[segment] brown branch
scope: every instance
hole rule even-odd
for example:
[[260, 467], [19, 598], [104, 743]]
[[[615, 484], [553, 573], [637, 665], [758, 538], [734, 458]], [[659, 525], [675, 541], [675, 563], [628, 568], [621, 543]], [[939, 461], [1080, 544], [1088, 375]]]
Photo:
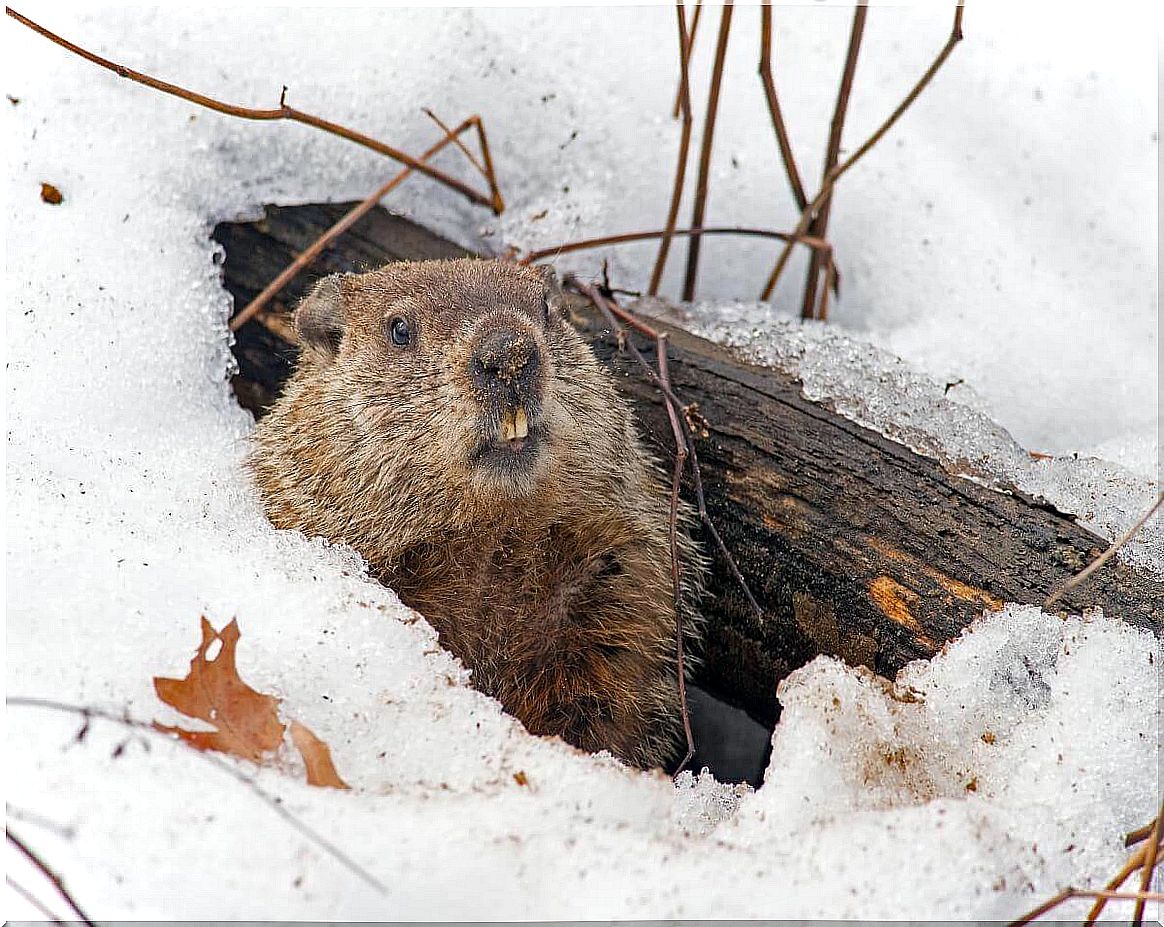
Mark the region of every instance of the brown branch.
[[1128, 833], [1125, 837], [1125, 847], [1129, 848], [1140, 842], [1147, 839], [1151, 834], [1156, 822], [1152, 821], [1140, 828]]
[[[733, 9], [732, 0], [725, 0], [721, 21], [704, 124], [699, 166], [691, 224], [692, 228], [699, 229], [703, 226], [710, 172], [710, 160], [727, 47]], [[683, 300], [690, 300], [694, 298], [701, 241], [701, 235], [697, 233], [689, 237], [687, 261], [683, 290]]]
[[63, 922], [45, 905], [28, 890], [9, 876], [6, 875], [6, 884], [50, 922], [63, 926]]
[[[1131, 875], [1143, 866], [1146, 856], [1146, 847], [1142, 847], [1131, 855], [1123, 867], [1105, 886], [1106, 890], [1111, 891], [1119, 890]], [[1099, 898], [1090, 910], [1084, 923], [1088, 927], [1096, 922], [1102, 913], [1107, 903], [1108, 898]], [[1148, 827], [1149, 833], [1156, 822], [1154, 820]]]
[[[674, 771], [676, 775], [684, 769], [694, 755], [695, 749], [688, 708], [685, 674], [683, 608], [677, 538], [678, 507], [681, 478], [688, 454], [686, 437], [679, 419], [679, 411], [671, 401], [666, 401], [665, 406], [674, 437], [676, 451], [670, 499], [669, 520], [669, 539], [673, 593], [676, 613], [676, 651], [678, 686], [681, 713], [687, 749], [684, 757]], [[667, 335], [661, 332], [656, 340], [659, 381], [671, 389], [667, 357]]]
[[[833, 116], [831, 121], [822, 178], [828, 178], [836, 166], [840, 155], [841, 142], [868, 11], [867, 0], [859, 0], [853, 16], [849, 42]], [[810, 260], [801, 307], [801, 318], [810, 319], [815, 315], [817, 286], [825, 266], [821, 253], [812, 253]], [[817, 237], [826, 238], [832, 203], [831, 188], [816, 211], [807, 231]]]
[[[262, 310], [273, 297], [305, 267], [309, 264], [332, 242], [355, 224], [373, 209], [381, 199], [407, 179], [412, 173], [412, 167], [406, 167], [349, 211], [295, 258], [290, 264], [239, 312], [230, 319], [229, 326], [230, 331], [236, 331]], [[446, 136], [422, 154], [420, 160], [424, 161], [436, 154], [474, 124], [480, 126], [479, 116], [472, 116], [465, 120], [454, 130], [446, 130]]]
[[[1164, 802], [1162, 802], [1149, 839], [1144, 848], [1144, 858], [1139, 891], [1140, 897], [1135, 904], [1132, 921], [1133, 927], [1138, 927], [1142, 923], [1145, 906], [1145, 902], [1150, 890], [1152, 878], [1157, 864], [1164, 821]], [[1163, 493], [1160, 500], [1164, 500]]]
[[[902, 102], [860, 147], [842, 163], [838, 165], [823, 179], [820, 190], [804, 211], [794, 233], [797, 237], [805, 233], [815, 214], [825, 200], [840, 177], [850, 169], [883, 137], [930, 82], [949, 56], [955, 46], [962, 38], [962, 27], [963, 9], [962, 0], [958, 0], [951, 33], [945, 45]], [[780, 254], [760, 296], [763, 301], [769, 299], [786, 265], [791, 252], [791, 243], [786, 243]]]
[[[623, 233], [593, 238], [532, 251], [518, 263], [527, 264], [552, 256], [609, 245], [625, 244], [667, 236], [716, 235], [723, 234], [766, 238], [787, 241], [794, 238], [793, 234], [766, 229], [742, 227], [704, 227], [706, 228], [667, 229], [639, 232]], [[830, 250], [831, 246], [825, 241], [802, 235], [797, 241], [808, 248]]]
[[20, 838], [13, 833], [11, 829], [6, 826], [6, 839], [45, 877], [50, 881], [59, 895], [82, 922], [90, 927], [95, 927], [93, 920], [83, 911], [72, 894], [65, 885], [61, 877], [34, 851]]
[[466, 158], [488, 183], [490, 179], [485, 167], [462, 141], [456, 133], [431, 109], [423, 106], [422, 112], [426, 115], [441, 129], [445, 136], [463, 153]]
[[278, 107], [269, 109], [250, 108], [227, 103], [158, 79], [108, 60], [65, 39], [6, 6], [6, 14], [57, 45], [121, 77], [223, 114], [249, 120], [264, 121], [288, 120], [311, 126], [373, 150], [437, 181], [465, 196], [472, 202], [496, 208], [495, 198], [484, 195], [453, 176], [406, 153], [362, 133], [286, 105], [284, 87]]
[[[681, 68], [685, 70], [689, 68], [695, 39], [701, 19], [703, 8], [703, 0], [696, 0], [690, 32], [685, 39], [681, 38], [680, 54], [681, 58]], [[685, 92], [682, 82], [676, 90], [676, 96], [672, 112], [672, 118], [678, 118], [681, 112], [682, 96]], [[683, 0], [677, 0], [677, 7], [685, 13]]]
[[680, 206], [688, 161], [693, 122], [690, 101], [688, 61], [691, 38], [686, 37], [685, 14], [682, 0], [677, 0], [676, 11], [680, 50], [680, 98], [677, 104], [681, 106], [683, 116], [678, 154], [665, 230], [660, 242], [648, 289], [648, 295], [656, 295], [661, 282]]
[[1043, 603], [1044, 610], [1048, 609], [1065, 594], [1082, 583], [1104, 565], [1124, 546], [1135, 536], [1148, 520], [1152, 518], [1164, 503], [1164, 492], [1161, 493], [1153, 506], [1123, 535], [1110, 545], [1108, 549], [1084, 569], [1064, 582], [1062, 586], [1050, 594]]
[[[273, 811], [306, 839], [349, 871], [383, 893], [387, 893], [387, 887], [334, 844], [300, 820], [286, 808], [283, 802], [265, 791], [251, 778], [243, 774], [239, 769], [210, 752], [194, 750], [194, 754], [245, 786]], [[169, 742], [185, 743], [150, 723], [140, 721], [100, 709], [33, 697], [12, 696], [5, 699], [7, 707], [36, 708], [68, 714], [78, 715], [85, 719], [98, 719], [161, 738]], [[93, 923], [81, 916], [87, 924]]]
[[775, 86], [771, 55], [772, 33], [772, 19], [771, 0], [763, 0], [761, 11], [761, 55], [758, 69], [764, 90], [768, 109], [789, 183], [799, 210], [803, 212], [808, 202], [801, 177], [795, 161]]

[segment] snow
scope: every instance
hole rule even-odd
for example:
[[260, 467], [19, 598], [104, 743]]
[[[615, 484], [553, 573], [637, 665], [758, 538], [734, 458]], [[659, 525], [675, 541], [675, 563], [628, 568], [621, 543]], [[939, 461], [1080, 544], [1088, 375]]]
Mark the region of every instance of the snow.
[[[79, 719], [28, 707], [7, 709], [8, 824], [48, 859], [97, 919], [385, 919], [803, 917], [1007, 918], [1066, 885], [1100, 885], [1124, 860], [1121, 836], [1155, 814], [1159, 749], [1158, 642], [1099, 614], [1063, 620], [1015, 605], [987, 618], [932, 662], [905, 668], [893, 697], [880, 682], [823, 657], [786, 679], [767, 783], [753, 794], [697, 775], [670, 782], [523, 732], [438, 645], [432, 629], [366, 576], [353, 553], [269, 528], [239, 465], [252, 424], [229, 392], [228, 310], [208, 228], [269, 203], [361, 198], [391, 170], [379, 157], [300, 126], [232, 121], [116, 79], [5, 20], [7, 189], [7, 694], [46, 697], [173, 724], [150, 679], [185, 675], [203, 613], [218, 627], [239, 619], [241, 675], [327, 742], [351, 793], [306, 787], [289, 755], [275, 768], [232, 767], [374, 877], [365, 881], [231, 774], [178, 744], [97, 721], [78, 743]], [[832, 221], [845, 284], [829, 329], [790, 323], [798, 287], [784, 287], [771, 317], [731, 300], [755, 298], [772, 246], [707, 241], [697, 312], [710, 333], [734, 311], [750, 320], [738, 348], [799, 372], [811, 394], [986, 481], [1008, 481], [1064, 505], [1109, 538], [1129, 525], [1158, 490], [1155, 39], [1129, 6], [1057, 13], [982, 4], [967, 11], [967, 40], [891, 137], [845, 180]], [[438, 136], [419, 106], [450, 120], [483, 113], [509, 209], [499, 222], [422, 178], [403, 185], [390, 205], [473, 247], [532, 246], [661, 223], [677, 131], [666, 114], [674, 88], [670, 9], [129, 10], [77, 13], [42, 6], [32, 17], [126, 63], [228, 100], [270, 106], [287, 82], [292, 103], [416, 151]], [[766, 134], [755, 132], [754, 10], [739, 8], [708, 221], [790, 226], [793, 213]], [[848, 17], [838, 9], [778, 9], [776, 73], [801, 164], [818, 165]], [[888, 111], [946, 37], [948, 9], [873, 9], [848, 139], [859, 139]], [[619, 285], [641, 287], [653, 250], [634, 247], [561, 258], [559, 268], [593, 272], [605, 256]], [[52, 890], [11, 853], [8, 874], [47, 900]], [[1158, 526], [1128, 556], [1162, 570]], [[42, 180], [62, 189], [61, 206], [39, 201]], [[694, 67], [707, 71], [712, 15]], [[38, 916], [10, 894], [5, 915]], [[682, 269], [682, 248], [669, 266], [669, 293]], [[1032, 462], [1023, 447], [1061, 456]], [[453, 150], [438, 163], [460, 171]]]

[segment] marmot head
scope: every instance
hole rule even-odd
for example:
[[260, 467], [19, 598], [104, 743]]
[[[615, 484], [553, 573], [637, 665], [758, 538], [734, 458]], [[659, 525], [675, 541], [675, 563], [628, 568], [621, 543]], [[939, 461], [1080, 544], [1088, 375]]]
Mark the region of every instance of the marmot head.
[[[370, 273], [335, 275], [321, 280], [297, 308], [295, 322], [303, 349], [300, 366], [351, 419], [360, 434], [360, 449], [396, 463], [407, 460], [411, 480], [471, 497], [478, 505], [527, 499], [543, 490], [577, 447], [576, 423], [607, 385], [590, 353], [559, 313], [552, 277], [535, 268], [484, 260], [461, 260], [392, 264]], [[585, 374], [578, 386], [579, 365], [593, 368], [595, 375]]]

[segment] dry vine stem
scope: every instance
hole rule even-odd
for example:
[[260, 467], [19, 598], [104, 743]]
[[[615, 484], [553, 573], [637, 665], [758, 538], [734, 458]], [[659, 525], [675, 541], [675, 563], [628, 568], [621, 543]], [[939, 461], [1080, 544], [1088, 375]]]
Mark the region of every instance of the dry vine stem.
[[[702, 523], [713, 539], [746, 597], [758, 616], [763, 617], [762, 610], [707, 512], [694, 437], [686, 416], [686, 408], [672, 389], [666, 357], [667, 335], [658, 331], [605, 297], [598, 289], [571, 276], [565, 282], [588, 298], [606, 318], [620, 345], [624, 345], [645, 373], [648, 379], [662, 394], [676, 445], [676, 464], [673, 474], [669, 531], [671, 542], [672, 576], [677, 607], [677, 661], [681, 708], [688, 749], [687, 755], [675, 772], [680, 772], [695, 752], [687, 707], [684, 668], [682, 617], [679, 608], [679, 565], [676, 540], [680, 481], [686, 461], [690, 460], [698, 513]], [[631, 340], [625, 336], [620, 320], [656, 342], [659, 369], [657, 373]]]
[[[685, 30], [681, 31], [680, 41], [681, 69], [689, 68], [693, 48], [703, 9], [703, 0], [696, 0], [690, 31], [684, 39]], [[681, 111], [683, 90], [683, 82], [682, 78], [676, 93], [676, 97], [673, 107], [672, 118], [678, 118]], [[681, 16], [685, 17], [685, 5], [683, 0], [677, 0], [676, 5]]]
[[[193, 750], [194, 754], [244, 785], [296, 831], [342, 866], [368, 884], [386, 894], [388, 890], [384, 884], [335, 845], [292, 814], [280, 800], [264, 791], [255, 781], [244, 774], [235, 766], [206, 751]], [[150, 723], [135, 720], [99, 709], [52, 700], [32, 697], [8, 697], [5, 704], [9, 707], [35, 708], [80, 716], [84, 721], [86, 730], [91, 719], [102, 720], [157, 737], [172, 743], [185, 743]]]
[[[686, 172], [693, 122], [691, 109], [688, 68], [691, 44], [694, 40], [694, 25], [691, 35], [687, 35], [683, 1], [676, 2], [677, 25], [679, 41], [680, 79], [679, 95], [676, 106], [682, 113], [682, 124], [679, 149], [665, 231], [660, 240], [659, 248], [648, 288], [648, 294], [654, 296], [658, 292], [677, 219]], [[697, 6], [697, 14], [703, 7]]]
[[497, 208], [493, 198], [477, 191], [458, 179], [402, 151], [360, 132], [286, 105], [285, 99], [287, 88], [283, 88], [278, 107], [269, 109], [252, 108], [227, 103], [161, 80], [108, 60], [65, 39], [7, 6], [7, 14], [52, 42], [119, 76], [217, 112], [248, 120], [265, 121], [289, 120], [305, 124], [353, 142], [396, 160], [462, 194], [472, 202]]
[[[733, 10], [732, 0], [725, 0], [722, 15], [703, 130], [699, 167], [691, 223], [692, 228], [698, 229], [703, 226], [710, 171], [710, 161], [727, 47]], [[687, 301], [694, 298], [701, 241], [699, 233], [689, 237], [687, 263], [682, 297]], [[803, 229], [796, 234], [803, 234]]]
[[1164, 504], [1164, 492], [1161, 492], [1154, 505], [1123, 535], [1119, 538], [1100, 556], [1080, 572], [1069, 579], [1061, 586], [1047, 597], [1043, 604], [1045, 610], [1050, 608], [1065, 594], [1085, 581], [1113, 557], [1121, 548], [1127, 544]]
[[833, 167], [823, 178], [817, 194], [804, 210], [791, 240], [783, 248], [767, 280], [760, 296], [761, 301], [769, 299], [787, 263], [793, 246], [799, 236], [805, 234], [820, 208], [828, 199], [834, 186], [844, 174], [863, 158], [892, 127], [931, 81], [962, 37], [963, 3], [959, 0], [956, 7], [951, 33], [946, 43], [930, 65], [903, 100], [883, 123], [870, 135], [862, 145], [842, 162]]
[[45, 863], [41, 856], [31, 849], [27, 843], [13, 833], [11, 829], [6, 826], [6, 839], [43, 875], [50, 881], [58, 894], [82, 922], [90, 927], [95, 927], [94, 922], [81, 908], [58, 874]]
[[803, 211], [807, 205], [807, 198], [800, 175], [795, 161], [775, 86], [771, 54], [772, 36], [772, 17], [771, 0], [763, 0], [761, 11], [761, 54], [758, 69], [764, 89], [766, 101], [788, 180], [799, 210]]
[[19, 896], [35, 909], [48, 921], [63, 926], [63, 922], [43, 903], [25, 887], [6, 875], [6, 884]]
[[[740, 227], [712, 227], [680, 229], [670, 228], [649, 231], [622, 233], [575, 241], [530, 252], [518, 262], [526, 264], [567, 253], [610, 245], [624, 244], [653, 239], [697, 235], [736, 235], [746, 237], [759, 237], [786, 241], [792, 237], [789, 233], [760, 228]], [[801, 244], [814, 249], [831, 250], [831, 245], [826, 241], [803, 235], [799, 240]], [[655, 294], [648, 290], [649, 295]]]
[[[848, 47], [829, 133], [822, 176], [827, 178], [838, 162], [845, 120], [847, 113], [868, 11], [867, 0], [860, 0], [854, 12]], [[827, 311], [827, 303], [822, 302], [821, 315], [817, 316], [815, 307], [817, 283], [823, 271], [828, 274], [828, 266], [818, 251], [811, 255], [801, 310], [801, 318], [824, 318]], [[809, 232], [818, 237], [824, 237], [827, 233], [831, 202], [831, 191], [821, 203], [808, 227]]]

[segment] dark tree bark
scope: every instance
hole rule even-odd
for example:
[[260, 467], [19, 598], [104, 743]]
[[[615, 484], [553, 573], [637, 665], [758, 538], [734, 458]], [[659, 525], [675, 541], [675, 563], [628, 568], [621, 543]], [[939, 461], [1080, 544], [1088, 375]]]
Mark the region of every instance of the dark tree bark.
[[[791, 671], [823, 652], [891, 677], [909, 660], [931, 656], [983, 612], [1007, 602], [1041, 603], [1048, 592], [1100, 553], [1108, 544], [1045, 502], [1016, 493], [1000, 493], [944, 471], [940, 465], [803, 398], [799, 382], [776, 371], [742, 362], [727, 350], [671, 326], [659, 325], [671, 334], [670, 371], [674, 389], [685, 402], [697, 402], [710, 433], [697, 441], [708, 509], [765, 613], [757, 617], [722, 562], [713, 569], [705, 609], [709, 620], [699, 685], [770, 727], [779, 713], [775, 684]], [[241, 328], [235, 350], [241, 370], [234, 382], [241, 403], [259, 414], [274, 399], [292, 364], [296, 348], [278, 334], [287, 323], [280, 316], [317, 277], [339, 270], [363, 270], [390, 260], [461, 256], [466, 251], [379, 209], [350, 231], [283, 292], [267, 314]], [[337, 205], [270, 208], [262, 222], [218, 225], [213, 236], [226, 247], [225, 282], [240, 308], [349, 206]], [[633, 404], [649, 442], [670, 467], [674, 442], [660, 395], [643, 377], [594, 309], [580, 299], [571, 303], [575, 323]], [[1070, 611], [1095, 606], [1136, 626], [1158, 629], [1164, 616], [1164, 582], [1114, 560], [1058, 604]], [[654, 344], [639, 338], [639, 347], [653, 360]]]

